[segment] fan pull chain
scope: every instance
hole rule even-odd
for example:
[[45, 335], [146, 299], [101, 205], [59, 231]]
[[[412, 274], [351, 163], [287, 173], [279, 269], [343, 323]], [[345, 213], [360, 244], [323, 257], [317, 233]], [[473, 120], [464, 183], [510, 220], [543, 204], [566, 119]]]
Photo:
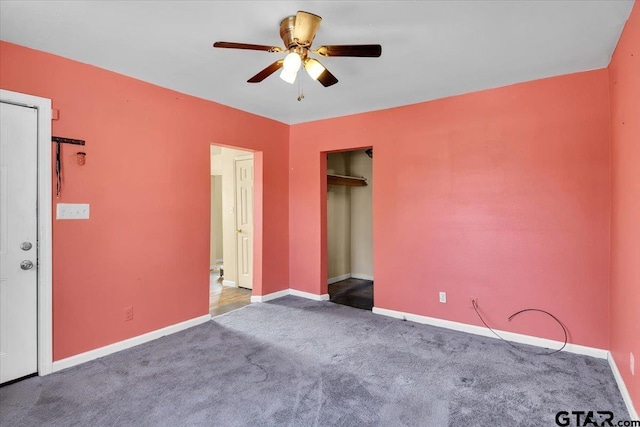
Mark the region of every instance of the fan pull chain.
[[302, 82], [302, 78], [299, 77], [298, 80], [298, 95], [297, 99], [298, 101], [302, 101], [303, 100], [305, 96], [304, 95]]

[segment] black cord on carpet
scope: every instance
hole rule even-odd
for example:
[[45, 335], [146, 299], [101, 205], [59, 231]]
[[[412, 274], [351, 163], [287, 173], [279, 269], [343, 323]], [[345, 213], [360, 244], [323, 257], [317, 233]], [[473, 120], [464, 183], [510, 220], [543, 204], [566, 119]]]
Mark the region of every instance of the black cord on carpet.
[[533, 308], [524, 309], [517, 312], [508, 317], [508, 321], [510, 321], [515, 317], [520, 314], [524, 312], [531, 311], [535, 311], [540, 312], [546, 314], [554, 319], [561, 327], [563, 331], [564, 335], [564, 342], [562, 346], [558, 349], [551, 352], [545, 353], [541, 353], [524, 350], [524, 349], [506, 340], [493, 330], [485, 321], [479, 312], [477, 303], [474, 298], [472, 302], [473, 307], [476, 313], [484, 325], [495, 335], [501, 340], [505, 342], [511, 346], [527, 353], [538, 355], [551, 355], [559, 352], [563, 350], [566, 346], [568, 342], [568, 336], [566, 328], [558, 318], [552, 314], [544, 310]]

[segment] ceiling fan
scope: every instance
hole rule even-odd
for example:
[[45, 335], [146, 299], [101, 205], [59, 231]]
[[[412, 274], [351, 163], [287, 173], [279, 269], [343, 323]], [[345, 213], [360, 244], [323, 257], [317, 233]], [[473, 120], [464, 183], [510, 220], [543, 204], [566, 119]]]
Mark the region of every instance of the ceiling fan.
[[319, 81], [325, 88], [338, 82], [337, 78], [332, 74], [316, 59], [309, 57], [309, 52], [324, 57], [380, 57], [382, 49], [380, 44], [350, 45], [323, 45], [312, 51], [311, 46], [322, 19], [320, 16], [304, 11], [298, 11], [295, 16], [289, 16], [283, 19], [280, 24], [280, 36], [284, 43], [285, 49], [273, 46], [228, 42], [219, 41], [214, 43], [213, 47], [264, 51], [274, 53], [289, 52], [285, 57], [274, 62], [248, 80], [249, 83], [259, 83], [278, 70], [282, 68], [280, 76], [286, 82], [293, 84], [300, 69], [303, 65], [311, 79]]

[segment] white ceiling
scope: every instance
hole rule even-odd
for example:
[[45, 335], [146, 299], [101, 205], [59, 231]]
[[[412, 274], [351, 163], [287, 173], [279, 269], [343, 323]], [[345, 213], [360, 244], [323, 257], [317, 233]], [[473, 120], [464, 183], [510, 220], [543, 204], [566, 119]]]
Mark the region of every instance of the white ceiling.
[[[70, 58], [290, 124], [403, 105], [551, 76], [606, 67], [633, 5], [633, 0], [587, 1], [279, 1], [2, 1], [0, 5], [0, 39]], [[383, 50], [381, 58], [327, 58], [321, 60], [340, 82], [326, 89], [301, 72], [305, 100], [297, 102], [298, 84], [288, 85], [274, 74], [258, 85], [246, 83], [247, 79], [283, 55], [273, 53], [211, 48], [214, 41], [230, 41], [281, 46], [278, 22], [302, 9], [322, 16], [323, 20], [313, 45], [381, 43]]]

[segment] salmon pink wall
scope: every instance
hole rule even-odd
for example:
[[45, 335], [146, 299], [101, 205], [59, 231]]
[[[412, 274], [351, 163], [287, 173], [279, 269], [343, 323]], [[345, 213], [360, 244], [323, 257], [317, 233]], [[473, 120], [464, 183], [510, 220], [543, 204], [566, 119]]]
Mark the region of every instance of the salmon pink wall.
[[[256, 223], [256, 253], [264, 255], [255, 270], [255, 294], [269, 293], [288, 288], [288, 126], [215, 103], [182, 94], [88, 65], [0, 41], [0, 86], [4, 89], [50, 98], [61, 116], [53, 124], [53, 135], [86, 139], [86, 167], [74, 164], [75, 146], [63, 146], [64, 182], [62, 196], [53, 202], [91, 203], [91, 219], [84, 221], [53, 221], [54, 272], [53, 283], [53, 317], [54, 361], [209, 313], [209, 269], [210, 143], [256, 150], [256, 215], [263, 215], [263, 223]], [[123, 308], [133, 306], [134, 321], [124, 322]]]
[[[631, 396], [636, 410], [640, 410], [640, 2], [636, 1], [609, 66], [611, 109], [612, 208], [611, 243], [611, 288], [610, 292], [611, 330], [611, 351]], [[635, 355], [635, 376], [630, 373], [630, 352]]]
[[[610, 219], [609, 125], [608, 72], [604, 69], [529, 82], [420, 104], [291, 126], [290, 142], [290, 288], [318, 294], [326, 293], [326, 193], [323, 152], [373, 146], [374, 305], [378, 307], [477, 325], [481, 324], [471, 307], [469, 297], [476, 296], [487, 321], [498, 329], [559, 340], [563, 338], [561, 329], [543, 315], [531, 313], [507, 323], [506, 318], [519, 309], [534, 307], [550, 311], [566, 323], [572, 343], [601, 348], [609, 348], [609, 314], [608, 310]], [[438, 291], [448, 292], [447, 304], [438, 303]]]

